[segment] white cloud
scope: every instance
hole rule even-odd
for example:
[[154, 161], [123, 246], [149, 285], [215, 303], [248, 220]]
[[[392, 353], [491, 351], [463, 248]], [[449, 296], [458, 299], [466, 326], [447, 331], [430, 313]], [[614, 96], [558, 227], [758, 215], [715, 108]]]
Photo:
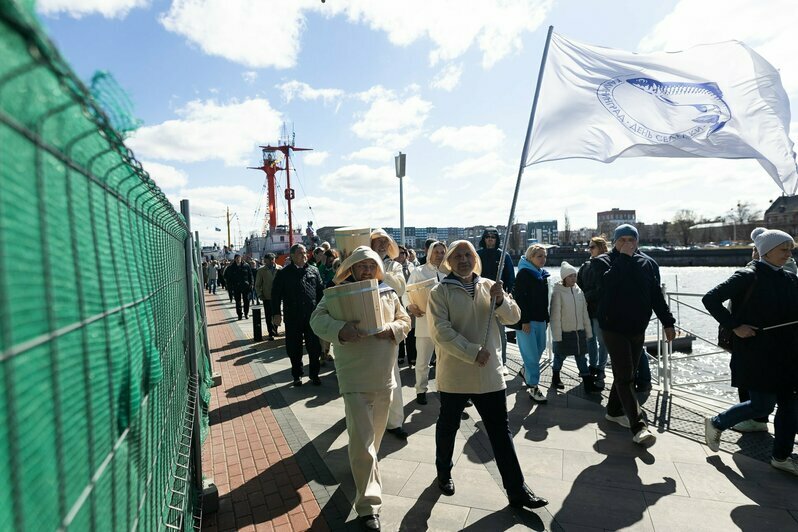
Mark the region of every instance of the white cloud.
[[259, 74], [255, 71], [246, 71], [242, 73], [242, 79], [246, 82], [250, 84], [254, 83], [257, 79]]
[[798, 91], [798, 69], [794, 60], [798, 53], [798, 41], [794, 38], [795, 29], [798, 24], [798, 10], [793, 0], [769, 0], [765, 2], [753, 2], [746, 0], [706, 0], [699, 2], [680, 0], [672, 11], [645, 36], [639, 44], [642, 51], [662, 50], [677, 51], [698, 44], [716, 42], [734, 39], [742, 41], [752, 47], [780, 71], [785, 88], [794, 94]]
[[435, 77], [431, 83], [431, 87], [450, 92], [459, 84], [461, 76], [463, 72], [463, 64], [447, 64]]
[[474, 152], [481, 152], [498, 149], [504, 141], [505, 136], [502, 130], [493, 124], [487, 124], [483, 126], [467, 126], [458, 128], [446, 126], [442, 127], [435, 131], [429, 136], [430, 140], [439, 145], [448, 147], [463, 151]]
[[[260, 198], [260, 194], [254, 194], [250, 188], [238, 185], [233, 185], [185, 188], [167, 195], [171, 202], [179, 209], [179, 201], [184, 198], [190, 201], [192, 230], [199, 231], [202, 243], [222, 242], [227, 240], [227, 233], [225, 215], [229, 207], [231, 215], [231, 231], [233, 239], [239, 245], [243, 244], [243, 237], [248, 236], [251, 231], [260, 232], [263, 221], [262, 216], [255, 216]], [[216, 227], [221, 228], [221, 232], [214, 231]]]
[[149, 7], [150, 0], [39, 0], [36, 4], [37, 10], [44, 15], [53, 16], [63, 12], [74, 18], [81, 18], [87, 15], [98, 14], [106, 18], [124, 18], [132, 9]]
[[392, 161], [394, 154], [391, 150], [377, 146], [371, 146], [356, 151], [344, 157], [344, 159], [349, 160], [360, 159], [381, 162]]
[[329, 152], [323, 151], [313, 151], [303, 155], [302, 159], [304, 163], [310, 166], [317, 166], [322, 165], [326, 161], [329, 156]]
[[423, 126], [432, 108], [432, 104], [416, 95], [405, 98], [397, 97], [393, 92], [384, 90], [379, 86], [366, 91], [371, 102], [369, 109], [358, 115], [358, 120], [352, 126], [352, 131], [359, 137], [373, 142], [379, 146], [400, 149], [404, 148], [420, 135]]
[[157, 125], [140, 128], [127, 143], [144, 158], [185, 162], [193, 162], [219, 159], [229, 166], [244, 165], [252, 149], [259, 143], [278, 137], [283, 116], [271, 107], [267, 100], [257, 98], [223, 104], [210, 100], [196, 100], [189, 102], [176, 113], [182, 118], [167, 121]]
[[[324, 4], [316, 0], [300, 0], [264, 2], [260, 0], [239, 0], [234, 3], [224, 0], [173, 0], [171, 7], [160, 19], [165, 29], [184, 36], [207, 54], [218, 56], [252, 67], [290, 68], [296, 65], [308, 13], [329, 17], [344, 16], [352, 23], [361, 23], [376, 31], [385, 32], [390, 42], [398, 46], [406, 46], [423, 39], [431, 40], [430, 62], [449, 61], [461, 56], [474, 45], [482, 52], [482, 65], [488, 68], [507, 55], [522, 49], [522, 35], [534, 31], [542, 24], [554, 0], [497, 0], [491, 3], [480, 0], [406, 0], [402, 2], [377, 2], [370, 0], [338, 0]], [[277, 22], [265, 29], [266, 19]]]
[[482, 176], [489, 180], [496, 177], [497, 174], [509, 174], [510, 167], [506, 161], [500, 158], [496, 152], [491, 152], [479, 157], [466, 159], [452, 165], [447, 166], [443, 168], [442, 174], [445, 179], [458, 179], [475, 176]]
[[171, 166], [154, 162], [143, 162], [142, 163], [144, 170], [148, 172], [150, 176], [161, 189], [170, 189], [184, 187], [188, 184], [188, 175], [183, 171]]
[[331, 88], [316, 89], [306, 83], [294, 80], [275, 86], [282, 92], [284, 100], [290, 103], [295, 97], [305, 101], [311, 101], [321, 99], [326, 105], [342, 98], [346, 94], [343, 90]]
[[351, 164], [342, 167], [335, 171], [321, 176], [320, 180], [323, 188], [328, 191], [346, 195], [363, 197], [377, 195], [393, 187], [398, 186], [393, 167], [389, 165], [375, 168], [370, 166], [359, 164]]

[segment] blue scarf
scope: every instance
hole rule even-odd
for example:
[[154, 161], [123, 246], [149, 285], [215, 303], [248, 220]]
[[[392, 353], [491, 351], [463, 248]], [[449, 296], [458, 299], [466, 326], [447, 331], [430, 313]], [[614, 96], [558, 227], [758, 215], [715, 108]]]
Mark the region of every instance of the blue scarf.
[[529, 261], [524, 257], [522, 257], [519, 262], [518, 270], [529, 270], [535, 279], [540, 280], [545, 280], [551, 275], [548, 271], [537, 268], [533, 263]]

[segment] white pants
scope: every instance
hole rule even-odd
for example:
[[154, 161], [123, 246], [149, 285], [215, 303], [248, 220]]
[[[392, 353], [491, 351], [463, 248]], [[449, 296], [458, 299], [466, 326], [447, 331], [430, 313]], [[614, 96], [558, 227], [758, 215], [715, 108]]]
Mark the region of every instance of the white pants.
[[416, 342], [417, 356], [415, 369], [416, 381], [415, 388], [417, 394], [424, 393], [428, 391], [429, 374], [430, 370], [429, 366], [434, 350], [434, 343], [431, 337], [420, 337], [416, 336]]
[[394, 371], [394, 375], [397, 385], [392, 391], [391, 397], [390, 410], [388, 417], [387, 428], [393, 429], [402, 427], [404, 419], [404, 410], [401, 379], [397, 358], [395, 356]]
[[359, 516], [379, 514], [382, 501], [381, 492], [381, 482], [377, 456], [380, 444], [385, 431], [391, 397], [391, 390], [385, 390], [380, 392], [348, 393], [341, 394], [344, 400], [347, 431], [349, 439], [348, 448], [349, 461], [357, 492], [354, 503], [355, 509]]

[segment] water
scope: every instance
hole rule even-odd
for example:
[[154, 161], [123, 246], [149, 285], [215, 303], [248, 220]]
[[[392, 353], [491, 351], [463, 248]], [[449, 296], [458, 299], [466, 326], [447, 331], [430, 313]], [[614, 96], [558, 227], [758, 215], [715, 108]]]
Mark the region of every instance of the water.
[[[730, 267], [661, 267], [660, 272], [667, 291], [672, 294], [679, 293], [699, 294], [699, 297], [686, 296], [672, 297], [671, 310], [679, 326], [700, 338], [716, 342], [717, 338], [717, 322], [710, 316], [688, 307], [689, 305], [705, 311], [700, 299], [706, 292], [732, 275], [736, 268]], [[736, 402], [737, 398], [736, 390], [727, 383], [709, 383], [687, 384], [696, 382], [730, 378], [729, 353], [710, 354], [703, 357], [680, 360], [674, 360], [681, 356], [716, 352], [720, 349], [697, 338], [693, 343], [693, 353], [685, 353], [673, 352], [672, 382], [675, 386], [684, 385], [689, 390]], [[552, 283], [560, 282], [559, 267], [548, 268]], [[647, 335], [657, 335], [656, 318], [647, 331]]]

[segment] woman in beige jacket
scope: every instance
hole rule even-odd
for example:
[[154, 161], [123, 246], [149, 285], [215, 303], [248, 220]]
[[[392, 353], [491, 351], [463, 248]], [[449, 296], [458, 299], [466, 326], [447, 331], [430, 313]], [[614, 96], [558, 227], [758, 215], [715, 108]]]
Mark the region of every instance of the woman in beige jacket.
[[[446, 495], [454, 495], [455, 488], [451, 473], [455, 438], [466, 403], [470, 398], [482, 418], [511, 506], [537, 508], [547, 505], [547, 500], [538, 497], [526, 486], [514, 447], [509, 427], [505, 392], [506, 386], [502, 373], [500, 332], [496, 320], [490, 318], [491, 298], [495, 298], [495, 315], [502, 324], [514, 324], [520, 319], [520, 310], [511, 297], [504, 293], [502, 283], [479, 277], [481, 266], [477, 252], [469, 241], [461, 240], [452, 243], [440, 266], [441, 271], [448, 274], [431, 292], [428, 307], [428, 319], [438, 359], [436, 375], [441, 407], [436, 426], [436, 462], [438, 487]], [[488, 339], [483, 346], [485, 330], [490, 322]]]
[[377, 457], [382, 437], [386, 429], [392, 391], [398, 384], [394, 376], [397, 346], [407, 335], [410, 329], [410, 319], [395, 291], [382, 282], [384, 274], [382, 259], [368, 247], [360, 246], [340, 266], [333, 281], [337, 284], [372, 279], [379, 280], [381, 312], [385, 326], [382, 332], [372, 336], [363, 336], [356, 330], [356, 324], [334, 319], [327, 309], [326, 296], [320, 301], [310, 319], [312, 329], [319, 337], [333, 344], [339, 389], [344, 401], [347, 430], [349, 439], [348, 450], [350, 465], [356, 488], [355, 508], [365, 530], [380, 530], [379, 513], [381, 506], [381, 481]]

